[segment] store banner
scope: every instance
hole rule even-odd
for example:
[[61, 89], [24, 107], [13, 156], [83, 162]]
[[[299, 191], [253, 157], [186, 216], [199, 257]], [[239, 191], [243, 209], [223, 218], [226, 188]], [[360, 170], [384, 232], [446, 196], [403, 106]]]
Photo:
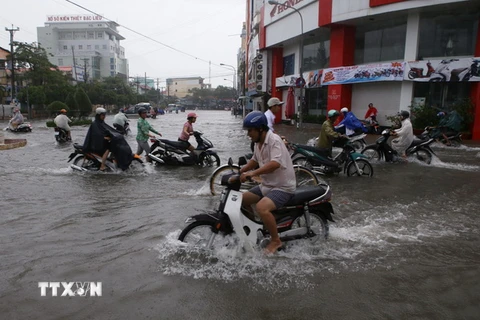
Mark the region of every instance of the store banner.
[[476, 57], [472, 58], [451, 59], [437, 60], [432, 60], [410, 61], [405, 63], [405, 68], [404, 79], [407, 80], [422, 82], [448, 82], [467, 81], [471, 82], [476, 81], [480, 81], [480, 57]]
[[345, 84], [354, 83], [385, 81], [402, 81], [404, 77], [404, 62], [392, 62], [390, 63], [384, 63], [352, 66], [333, 68], [324, 69], [321, 81], [321, 85]]

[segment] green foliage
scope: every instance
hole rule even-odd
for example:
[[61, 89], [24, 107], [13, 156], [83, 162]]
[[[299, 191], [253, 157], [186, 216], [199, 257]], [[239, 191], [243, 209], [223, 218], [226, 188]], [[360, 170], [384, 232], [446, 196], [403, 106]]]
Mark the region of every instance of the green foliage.
[[[82, 126], [91, 125], [92, 121], [91, 119], [73, 119], [73, 120], [70, 124], [69, 122], [69, 126]], [[49, 127], [56, 127], [56, 126], [53, 120], [51, 120], [46, 122], [46, 126]]]
[[77, 87], [74, 97], [78, 105], [80, 117], [84, 117], [89, 115], [92, 111], [92, 103], [91, 103], [89, 98], [85, 91], [80, 87]]
[[75, 93], [69, 93], [67, 96], [66, 100], [65, 98], [65, 103], [68, 107], [68, 109], [66, 110], [78, 111], [78, 105], [75, 99], [74, 94]]
[[58, 113], [61, 109], [65, 109], [68, 111], [69, 111], [69, 107], [64, 103], [60, 101], [54, 101], [47, 106], [47, 111], [49, 111], [51, 115], [52, 114]]
[[469, 99], [463, 99], [456, 102], [451, 106], [449, 111], [451, 111], [455, 110], [461, 116], [463, 120], [463, 124], [462, 129], [464, 131], [470, 131], [472, 123], [473, 123], [474, 119], [474, 111], [475, 109], [473, 104], [471, 100]]

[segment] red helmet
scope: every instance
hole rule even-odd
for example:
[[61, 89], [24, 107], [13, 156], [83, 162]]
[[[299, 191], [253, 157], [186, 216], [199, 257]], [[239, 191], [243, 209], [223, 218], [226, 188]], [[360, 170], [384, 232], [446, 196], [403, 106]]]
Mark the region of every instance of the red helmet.
[[197, 118], [197, 114], [192, 112], [193, 113], [189, 113], [188, 112], [187, 119], [190, 118]]

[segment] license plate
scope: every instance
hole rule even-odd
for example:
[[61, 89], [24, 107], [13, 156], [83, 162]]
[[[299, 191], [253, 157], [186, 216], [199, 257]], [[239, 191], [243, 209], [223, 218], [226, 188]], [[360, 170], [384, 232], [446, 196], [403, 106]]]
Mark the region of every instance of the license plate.
[[59, 135], [59, 132], [55, 132], [55, 135]]

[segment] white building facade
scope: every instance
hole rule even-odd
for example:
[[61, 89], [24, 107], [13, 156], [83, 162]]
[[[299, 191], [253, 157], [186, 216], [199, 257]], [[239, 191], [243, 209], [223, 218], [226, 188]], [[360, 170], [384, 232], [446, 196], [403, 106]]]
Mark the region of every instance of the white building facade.
[[[347, 107], [362, 119], [370, 102], [379, 110], [379, 121], [387, 125], [385, 116], [394, 114], [418, 101], [444, 110], [457, 100], [469, 98], [476, 107], [473, 139], [480, 139], [480, 75], [478, 71], [480, 52], [480, 1], [458, 0], [284, 0], [269, 4], [267, 0], [247, 0], [247, 59], [246, 78], [247, 94], [258, 107], [264, 107], [264, 97], [275, 96], [287, 101], [290, 87], [299, 87], [300, 71], [306, 83], [302, 95], [304, 99], [302, 110], [305, 115], [325, 115], [328, 110]], [[300, 110], [299, 89], [296, 88], [295, 113]], [[284, 117], [284, 109], [276, 118]], [[262, 63], [261, 69], [255, 67]]]
[[74, 69], [72, 72], [77, 81], [90, 81], [94, 79], [99, 79], [112, 76], [119, 76], [127, 80], [128, 78], [128, 61], [125, 57], [125, 49], [120, 45], [120, 41], [125, 39], [117, 30], [118, 24], [114, 22], [106, 20], [103, 17], [94, 15], [53, 15], [47, 17], [47, 21], [43, 27], [38, 27], [37, 32], [38, 42], [48, 53], [54, 55], [49, 57], [51, 63], [58, 66], [70, 66]]

